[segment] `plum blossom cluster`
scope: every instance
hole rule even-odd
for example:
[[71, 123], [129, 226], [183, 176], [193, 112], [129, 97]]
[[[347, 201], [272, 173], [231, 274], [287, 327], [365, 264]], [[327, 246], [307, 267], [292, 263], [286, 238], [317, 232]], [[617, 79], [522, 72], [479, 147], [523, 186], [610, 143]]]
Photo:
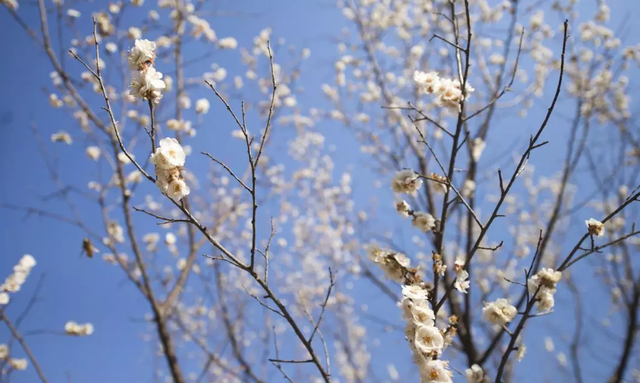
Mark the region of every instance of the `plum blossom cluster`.
[[32, 269], [36, 264], [34, 257], [26, 253], [13, 268], [14, 272], [6, 278], [4, 282], [0, 287], [0, 305], [5, 305], [9, 303], [9, 293], [15, 293], [19, 291], [22, 285], [26, 280]]
[[537, 290], [537, 294], [535, 296], [538, 309], [542, 311], [548, 311], [552, 309], [555, 303], [554, 296], [556, 289], [556, 285], [562, 278], [562, 273], [559, 271], [555, 271], [550, 268], [543, 268], [528, 281], [528, 287], [530, 294], [535, 294]]
[[380, 266], [388, 278], [402, 284], [408, 273], [411, 273], [410, 266], [410, 260], [406, 255], [387, 249], [383, 249], [377, 246], [373, 245], [368, 248], [368, 253], [369, 259]]
[[65, 325], [65, 332], [67, 335], [78, 336], [87, 336], [92, 334], [94, 330], [94, 326], [90, 323], [83, 324], [79, 324], [73, 321], [68, 321]]
[[159, 146], [151, 156], [151, 162], [155, 165], [156, 175], [156, 184], [162, 192], [177, 202], [186, 196], [190, 194], [190, 188], [185, 182], [179, 169], [185, 165], [186, 155], [184, 149], [176, 139], [172, 138], [165, 138], [160, 141]]
[[413, 77], [414, 81], [419, 88], [428, 94], [433, 94], [437, 96], [436, 101], [436, 105], [441, 106], [458, 111], [460, 108], [460, 102], [464, 101], [466, 96], [475, 91], [475, 89], [468, 84], [465, 84], [465, 90], [463, 93], [461, 84], [459, 80], [454, 80], [447, 78], [441, 78], [437, 72], [429, 72], [415, 71]]
[[[442, 331], [435, 325], [435, 312], [431, 309], [428, 299], [428, 291], [423, 284], [416, 283], [411, 285], [402, 286], [403, 299], [399, 304], [403, 311], [403, 316], [407, 323], [405, 327], [405, 334], [413, 354], [413, 359], [420, 370], [420, 383], [435, 382], [451, 382], [452, 373], [448, 368], [448, 361], [439, 359], [443, 351], [451, 342], [456, 333], [453, 325]], [[453, 317], [450, 321], [452, 325], [457, 321]]]
[[134, 46], [129, 53], [128, 58], [129, 68], [133, 71], [130, 84], [130, 95], [136, 98], [152, 101], [157, 104], [162, 97], [162, 91], [166, 88], [166, 84], [162, 79], [163, 75], [155, 69], [153, 65], [156, 57], [155, 48], [156, 50], [156, 43], [145, 39], [141, 40], [137, 39]]
[[[422, 181], [421, 176], [410, 169], [405, 169], [396, 173], [391, 182], [391, 187], [394, 192], [406, 194], [414, 194], [419, 190], [422, 185]], [[426, 233], [435, 228], [436, 222], [433, 216], [425, 212], [413, 211], [408, 203], [403, 200], [396, 201], [396, 210], [402, 215], [406, 217], [410, 216], [413, 218], [412, 222], [413, 226], [421, 230]]]
[[460, 259], [456, 259], [454, 263], [454, 271], [456, 274], [456, 280], [454, 284], [454, 288], [458, 291], [462, 293], [467, 293], [470, 286], [469, 274], [468, 271], [464, 270], [465, 262]]
[[11, 369], [16, 370], [25, 370], [28, 364], [26, 359], [22, 359], [10, 358], [10, 352], [9, 347], [5, 344], [0, 344], [0, 361], [3, 361], [2, 365], [6, 362]]

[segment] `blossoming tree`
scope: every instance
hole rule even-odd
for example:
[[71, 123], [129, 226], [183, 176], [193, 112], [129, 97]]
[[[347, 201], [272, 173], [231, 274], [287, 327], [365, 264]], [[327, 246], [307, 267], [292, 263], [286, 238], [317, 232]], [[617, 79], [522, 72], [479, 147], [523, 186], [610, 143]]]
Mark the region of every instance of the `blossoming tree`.
[[[267, 28], [254, 38], [253, 45], [242, 49], [234, 37], [218, 37], [211, 25], [214, 13], [207, 2], [182, 0], [132, 0], [97, 5], [90, 16], [77, 11], [75, 2], [37, 0], [36, 5], [1, 0], [4, 9], [45, 53], [53, 69], [47, 89], [49, 105], [71, 115], [72, 129], [52, 132], [45, 148], [83, 145], [84, 160], [95, 162], [97, 174], [87, 174], [88, 190], [66, 185], [64, 170], [55, 168], [48, 150], [42, 149], [59, 204], [69, 213], [62, 216], [40, 208], [3, 203], [3, 208], [35, 214], [80, 228], [83, 253], [118, 268], [147, 304], [145, 320], [166, 381], [187, 382], [347, 381], [486, 382], [541, 381], [518, 371], [519, 361], [529, 359], [549, 366], [549, 381], [628, 381], [640, 377], [636, 344], [640, 298], [639, 239], [634, 220], [638, 213], [640, 136], [630, 111], [629, 79], [640, 62], [640, 45], [627, 45], [609, 28], [610, 8], [600, 1], [591, 21], [578, 13], [577, 1], [556, 1], [542, 9], [536, 1], [436, 0], [337, 0], [345, 26], [336, 43], [335, 76], [316, 91], [325, 98], [320, 105], [299, 105], [305, 76], [300, 63], [311, 59], [309, 49], [289, 49]], [[36, 257], [24, 255], [0, 287], [0, 319], [9, 330], [7, 343], [0, 345], [0, 382], [32, 368], [42, 382], [54, 381], [37, 361], [47, 357], [30, 348], [10, 305], [36, 265]], [[346, 140], [357, 141], [366, 170], [336, 170], [340, 147], [332, 152], [318, 126], [327, 122], [341, 127]], [[238, 156], [225, 160], [196, 139], [216, 105], [219, 140], [241, 142]], [[232, 78], [217, 63], [206, 73], [191, 72], [189, 63], [208, 59], [207, 53], [240, 49], [242, 74]], [[590, 365], [598, 341], [587, 342], [585, 333], [612, 323], [613, 356], [596, 368]], [[94, 325], [70, 321], [58, 331], [65, 336], [92, 336]], [[595, 285], [609, 310], [604, 313], [585, 304], [585, 289]], [[553, 150], [565, 158], [541, 176], [533, 165]], [[561, 349], [554, 362], [530, 350], [547, 333], [546, 350]], [[77, 208], [78, 198], [97, 208], [92, 214]], [[29, 25], [23, 14], [37, 11], [38, 25]], [[192, 170], [207, 161], [208, 171]], [[367, 187], [352, 186], [352, 177]]]

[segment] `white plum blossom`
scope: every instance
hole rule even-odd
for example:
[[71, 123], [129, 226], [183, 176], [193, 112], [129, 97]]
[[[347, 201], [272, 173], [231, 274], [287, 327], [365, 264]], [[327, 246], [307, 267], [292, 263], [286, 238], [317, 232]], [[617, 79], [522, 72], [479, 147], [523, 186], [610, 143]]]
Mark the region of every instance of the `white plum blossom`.
[[159, 146], [151, 156], [151, 162], [161, 169], [170, 169], [184, 166], [186, 157], [183, 147], [175, 138], [165, 138], [159, 141]]
[[462, 293], [467, 293], [470, 286], [469, 275], [467, 271], [462, 269], [457, 273], [457, 277], [455, 282], [454, 284], [454, 288], [458, 291]]
[[140, 99], [151, 100], [155, 103], [159, 103], [159, 101], [162, 97], [162, 90], [166, 87], [165, 83], [162, 79], [163, 75], [153, 67], [149, 67], [142, 71], [135, 72], [131, 79], [130, 86], [130, 90], [129, 94], [132, 96]]
[[156, 57], [156, 43], [145, 39], [136, 39], [133, 47], [130, 51], [127, 59], [130, 70], [142, 70], [153, 64]]
[[[431, 72], [427, 73], [420, 71], [415, 71], [413, 75], [413, 79], [417, 86], [424, 90], [428, 94], [433, 94], [439, 96], [436, 100], [436, 105], [440, 106], [444, 106], [451, 109], [459, 110], [460, 106], [460, 102], [464, 100], [465, 96], [462, 91], [462, 87], [459, 80], [454, 80], [440, 77], [437, 72]], [[476, 90], [467, 83], [465, 87], [466, 96], [467, 96]]]
[[13, 358], [9, 359], [8, 363], [11, 368], [15, 370], [26, 370], [26, 369], [28, 365], [27, 360], [23, 358], [19, 359], [16, 359]]
[[[21, 287], [27, 279], [32, 269], [36, 264], [35, 259], [30, 254], [25, 254], [13, 268], [13, 273], [8, 276], [0, 287], [0, 293], [15, 293], [19, 291]], [[8, 295], [1, 298], [8, 302], [9, 298]]]
[[99, 147], [95, 146], [89, 146], [88, 148], [87, 146], [86, 152], [87, 156], [93, 160], [96, 161], [100, 158], [101, 153], [101, 149]]
[[425, 354], [429, 354], [433, 352], [440, 353], [444, 345], [444, 339], [442, 335], [438, 329], [434, 326], [427, 326], [419, 325], [415, 333], [415, 345], [418, 350]]
[[434, 92], [437, 85], [440, 82], [440, 78], [437, 72], [430, 72], [426, 73], [421, 71], [415, 71], [413, 75], [414, 82], [426, 92], [426, 93], [430, 94]]
[[411, 309], [411, 315], [415, 324], [418, 325], [429, 326], [433, 326], [435, 319], [435, 315], [433, 311], [429, 306], [425, 298], [424, 300], [420, 300], [416, 303], [413, 303], [413, 307]]
[[221, 49], [234, 49], [236, 48], [238, 44], [236, 39], [232, 37], [224, 37], [226, 38], [221, 38], [218, 42], [218, 47]]
[[118, 48], [117, 44], [116, 44], [113, 42], [109, 42], [105, 44], [105, 48], [108, 54], [112, 54], [116, 52]]
[[71, 145], [73, 141], [71, 137], [67, 132], [63, 131], [58, 132], [51, 135], [51, 141], [54, 142], [63, 142], [67, 144], [67, 145]]
[[484, 303], [483, 314], [484, 319], [490, 323], [497, 325], [502, 326], [512, 321], [515, 317], [517, 313], [517, 309], [510, 304], [508, 300], [504, 298], [500, 298], [494, 302]]
[[9, 295], [5, 292], [0, 292], [0, 305], [6, 305], [9, 303], [10, 299]]
[[210, 102], [205, 98], [201, 98], [196, 101], [195, 108], [196, 113], [201, 114], [207, 114], [210, 108]]
[[414, 285], [405, 286], [407, 285], [402, 286], [402, 295], [406, 298], [410, 299], [415, 302], [419, 302], [428, 299], [427, 291], [418, 285]]
[[176, 243], [177, 239], [177, 237], [172, 233], [170, 232], [165, 235], [165, 244], [169, 245], [173, 245]]
[[518, 346], [516, 353], [516, 359], [518, 362], [522, 361], [526, 353], [526, 346], [524, 343], [520, 343]]
[[479, 365], [475, 364], [469, 368], [465, 370], [465, 376], [468, 383], [492, 383], [487, 375], [486, 377], [482, 368]]
[[435, 226], [435, 220], [433, 216], [428, 213], [422, 212], [414, 212], [413, 217], [412, 223], [414, 227], [416, 227], [426, 233], [432, 230]]
[[86, 336], [91, 335], [94, 331], [94, 326], [90, 323], [83, 324], [79, 324], [73, 321], [70, 321], [66, 323], [64, 328], [67, 335], [80, 336]]
[[396, 173], [391, 185], [393, 191], [397, 193], [403, 193], [410, 194], [415, 192], [422, 186], [422, 181], [418, 175], [414, 171], [409, 169], [405, 169]]
[[562, 273], [559, 271], [555, 271], [550, 268], [543, 268], [535, 275], [529, 279], [528, 284], [529, 294], [535, 294], [537, 290], [536, 298], [537, 302], [536, 303], [539, 310], [544, 311], [550, 311], [554, 306], [555, 302], [554, 295], [556, 291], [556, 285], [562, 278]]
[[63, 101], [58, 98], [58, 97], [55, 93], [51, 93], [49, 96], [49, 102], [51, 106], [55, 108], [59, 108], [63, 106]]
[[404, 200], [398, 200], [395, 205], [397, 212], [401, 214], [404, 217], [408, 217], [410, 214], [411, 210], [411, 206]]
[[7, 345], [5, 344], [0, 344], [0, 360], [4, 360], [8, 357], [9, 353], [9, 349]]
[[589, 218], [591, 219], [585, 221], [585, 223], [588, 229], [589, 234], [595, 236], [600, 237], [604, 236], [605, 232], [605, 227], [603, 223], [593, 218]]
[[448, 363], [444, 361], [440, 360], [429, 360], [426, 364], [421, 372], [421, 382], [452, 383], [452, 373], [447, 369]]
[[486, 146], [486, 142], [482, 140], [483, 139], [479, 137], [474, 139], [470, 142], [471, 146], [471, 155], [473, 159], [476, 163], [480, 158]]
[[178, 201], [190, 194], [190, 189], [183, 180], [173, 180], [168, 186], [167, 191], [167, 195], [175, 201]]

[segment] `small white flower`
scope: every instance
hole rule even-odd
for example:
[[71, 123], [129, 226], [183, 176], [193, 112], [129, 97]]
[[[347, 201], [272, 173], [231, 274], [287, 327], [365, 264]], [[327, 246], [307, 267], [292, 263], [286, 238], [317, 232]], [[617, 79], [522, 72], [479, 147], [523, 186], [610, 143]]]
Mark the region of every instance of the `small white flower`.
[[67, 14], [70, 18], [75, 19], [80, 17], [81, 15], [81, 14], [78, 10], [74, 9], [68, 9], [67, 12]]
[[23, 358], [24, 359], [16, 359], [10, 358], [12, 359], [9, 359], [8, 363], [10, 367], [16, 370], [25, 370], [27, 367], [27, 360]]
[[421, 212], [414, 212], [412, 224], [416, 227], [426, 233], [432, 230], [435, 226], [435, 221], [434, 217], [427, 213]]
[[522, 361], [525, 355], [526, 351], [526, 347], [524, 343], [520, 343], [517, 349], [516, 354], [516, 359], [518, 362]]
[[144, 69], [153, 63], [156, 57], [156, 43], [145, 39], [141, 40], [137, 39], [134, 44], [134, 46], [129, 53], [128, 58], [128, 63], [131, 70], [140, 70]]
[[537, 301], [536, 303], [539, 310], [544, 312], [550, 310], [554, 307], [555, 303], [554, 294], [549, 291], [545, 290], [538, 293], [536, 297]]
[[[10, 299], [9, 295], [8, 294], [4, 292], [0, 292], [0, 305], [6, 305], [9, 303]], [[1, 356], [0, 359], [2, 359]]]
[[427, 73], [420, 71], [415, 71], [413, 75], [414, 82], [428, 93], [430, 94], [434, 92], [436, 88], [440, 81], [440, 77], [439, 77], [437, 72], [431, 72]]
[[403, 296], [412, 300], [415, 302], [420, 302], [428, 299], [427, 291], [422, 288], [421, 286], [417, 285], [408, 285], [410, 286], [402, 285], [402, 292]]
[[62, 100], [60, 100], [56, 94], [53, 93], [49, 95], [49, 102], [51, 106], [55, 108], [59, 108], [63, 106], [63, 104], [64, 104]]
[[60, 132], [51, 135], [51, 141], [54, 142], [63, 142], [67, 144], [67, 145], [71, 145], [73, 141], [71, 137], [67, 132], [63, 131], [58, 131]]
[[[128, 37], [137, 41], [141, 38], [142, 32], [139, 28], [135, 27], [130, 27], [128, 30]], [[118, 13], [116, 12], [111, 12], [114, 13]]]
[[432, 309], [428, 305], [427, 300], [423, 301], [422, 300], [422, 304], [413, 304], [410, 310], [411, 312], [411, 316], [413, 320], [416, 325], [433, 326], [435, 319], [435, 315]]
[[448, 383], [452, 382], [451, 375], [452, 377], [452, 373], [446, 369], [447, 363], [441, 360], [429, 360], [425, 365], [421, 372], [422, 382], [427, 382]]
[[487, 303], [485, 302], [483, 310], [483, 316], [489, 323], [494, 324], [501, 326], [512, 321], [515, 317], [517, 313], [517, 309], [513, 306], [509, 304], [508, 299], [501, 298], [493, 302]]
[[585, 223], [588, 229], [588, 231], [590, 235], [594, 235], [598, 237], [600, 237], [604, 236], [605, 232], [605, 227], [603, 223], [593, 218], [589, 218], [591, 219], [585, 221]]
[[29, 254], [25, 254], [20, 260], [19, 262], [19, 266], [20, 266], [25, 270], [29, 270], [35, 266], [37, 262], [33, 256]]
[[176, 202], [189, 195], [190, 193], [190, 189], [183, 180], [175, 180], [168, 185], [167, 195], [171, 198]]
[[205, 98], [201, 98], [196, 101], [195, 108], [196, 113], [200, 114], [204, 114], [208, 113], [210, 106], [210, 102]]
[[162, 169], [169, 169], [177, 167], [182, 167], [185, 163], [186, 155], [183, 148], [177, 140], [173, 138], [164, 138], [159, 142], [159, 146], [151, 156], [151, 161], [158, 167]]
[[116, 43], [111, 42], [109, 42], [105, 44], [105, 48], [107, 52], [107, 53], [112, 54], [116, 52], [118, 48]]
[[93, 160], [96, 161], [98, 160], [101, 154], [101, 151], [99, 147], [95, 146], [89, 146], [88, 148], [87, 146], [86, 152], [87, 156]]
[[5, 344], [0, 344], [0, 360], [4, 360], [8, 357], [9, 353], [9, 349], [7, 345]]
[[472, 157], [475, 162], [477, 162], [480, 158], [486, 146], [486, 143], [481, 139], [483, 138], [478, 137], [471, 141], [472, 153]]
[[397, 173], [392, 181], [391, 187], [394, 192], [401, 193], [413, 193], [417, 191], [422, 185], [422, 181], [418, 175], [414, 171], [409, 169], [405, 169]]
[[554, 294], [556, 291], [556, 284], [562, 279], [562, 273], [559, 271], [555, 271], [550, 268], [543, 268], [535, 275], [529, 279], [528, 284], [529, 293], [533, 295], [536, 291], [538, 292], [536, 296], [538, 310], [547, 311], [553, 308], [555, 303]]
[[425, 354], [429, 354], [435, 351], [439, 354], [444, 346], [444, 340], [442, 335], [436, 326], [418, 326], [416, 331], [415, 338], [415, 345], [418, 350]]
[[173, 245], [176, 243], [177, 239], [174, 233], [167, 233], [165, 236], [165, 243], [168, 245]]
[[404, 200], [401, 200], [396, 202], [395, 207], [396, 205], [396, 210], [404, 217], [408, 217], [411, 210], [411, 206]]
[[456, 282], [454, 284], [454, 288], [458, 291], [462, 293], [467, 293], [470, 286], [469, 275], [469, 273], [465, 270], [460, 270], [457, 274]]
[[475, 364], [469, 368], [465, 370], [465, 376], [468, 383], [491, 383], [489, 378], [485, 376], [483, 369], [479, 365]]
[[137, 72], [132, 76], [130, 84], [130, 90], [129, 94], [137, 98], [148, 100], [152, 100], [157, 104], [162, 97], [162, 90], [166, 88], [166, 83], [162, 80], [163, 74], [157, 71], [156, 71], [154, 67], [149, 67], [144, 70]]
[[234, 49], [236, 48], [238, 44], [236, 39], [232, 37], [227, 37], [220, 39], [218, 42], [218, 47], [221, 49]]

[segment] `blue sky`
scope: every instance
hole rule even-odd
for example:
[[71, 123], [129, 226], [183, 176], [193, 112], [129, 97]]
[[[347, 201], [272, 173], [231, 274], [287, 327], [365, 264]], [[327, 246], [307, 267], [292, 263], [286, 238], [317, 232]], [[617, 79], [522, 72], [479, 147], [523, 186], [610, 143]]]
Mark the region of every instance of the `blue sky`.
[[[27, 338], [52, 383], [66, 381], [69, 370], [72, 382], [108, 383], [117, 382], [151, 382], [155, 362], [150, 345], [140, 339], [147, 328], [141, 322], [148, 305], [127, 282], [119, 269], [107, 267], [103, 263], [81, 257], [80, 248], [84, 235], [81, 230], [33, 215], [2, 209], [0, 215], [2, 254], [0, 258], [0, 278], [4, 278], [23, 253], [31, 253], [38, 261], [32, 276], [7, 312], [14, 318], [25, 305], [40, 276], [46, 276], [39, 301], [21, 326], [25, 330], [61, 330], [67, 320], [92, 322], [96, 328], [95, 334], [86, 338], [73, 338], [55, 335], [40, 335]], [[60, 130], [75, 130], [70, 119], [60, 110], [50, 108], [43, 86], [50, 87], [49, 73], [52, 69], [45, 55], [3, 9], [0, 13], [0, 52], [4, 53], [0, 65], [0, 131], [3, 135], [0, 145], [0, 171], [9, 186], [0, 188], [0, 202], [24, 206], [46, 207], [50, 211], [65, 215], [64, 207], [44, 200], [55, 188], [34, 137], [32, 126], [36, 126], [65, 181], [82, 188], [86, 188], [87, 174], [96, 176], [97, 170], [92, 162], [76, 160], [84, 157], [84, 145], [75, 145], [63, 152], [50, 145], [49, 135]], [[320, 84], [333, 81], [333, 60], [337, 55], [332, 40], [347, 23], [331, 1], [282, 0], [237, 2], [219, 1], [219, 8], [237, 10], [239, 15], [215, 19], [211, 24], [219, 37], [235, 36], [241, 46], [250, 46], [253, 38], [265, 27], [271, 27], [275, 38], [282, 37], [300, 49], [306, 47], [311, 48], [311, 58], [303, 64], [303, 75], [300, 85], [306, 89], [299, 101], [305, 107], [323, 104], [319, 90]], [[222, 110], [206, 89], [202, 88], [191, 93], [192, 101], [206, 95], [212, 103], [212, 112], [207, 115], [197, 140], [191, 143], [195, 152], [202, 150], [211, 151], [232, 164], [241, 164], [241, 147], [215, 139], [221, 130], [226, 134]], [[338, 150], [333, 154], [338, 173], [350, 166], [362, 166], [365, 161], [360, 157], [352, 136], [335, 123], [321, 123], [318, 127], [326, 137], [327, 142], [336, 144]], [[557, 169], [560, 153], [550, 150], [534, 162], [543, 172]], [[373, 178], [364, 172], [355, 182], [362, 208], [368, 205], [368, 186]], [[611, 1], [613, 25], [622, 20], [617, 10], [627, 8], [638, 17], [639, 5], [621, 1]], [[215, 62], [228, 69], [231, 77], [240, 53], [233, 51], [215, 58]], [[35, 9], [24, 2], [19, 12], [31, 26], [37, 23]], [[33, 369], [13, 377], [12, 383], [26, 383], [35, 381]], [[500, 139], [527, 139], [528, 129], [505, 132]], [[566, 132], [550, 129], [547, 139], [562, 146]], [[95, 215], [95, 206], [78, 200], [83, 215]], [[523, 363], [523, 371], [532, 371], [541, 359], [530, 358]], [[93, 2], [77, 7], [87, 17], [96, 6]], [[365, 303], [372, 307], [377, 305], [375, 294], [364, 294]], [[211, 62], [204, 62], [191, 69], [195, 74], [207, 69]], [[541, 341], [530, 346], [532, 356], [543, 347]], [[629, 40], [637, 39], [638, 27], [632, 24]], [[193, 169], [207, 169], [207, 161], [199, 160]], [[394, 360], [394, 352], [390, 349], [378, 355]], [[66, 66], [80, 70], [79, 65], [67, 57]], [[403, 338], [392, 340], [394, 347], [405, 347]], [[521, 125], [531, 129], [538, 122], [529, 120]], [[0, 342], [6, 338], [6, 329], [0, 330]], [[591, 9], [594, 2], [585, 2], [585, 12]], [[381, 363], [374, 368], [383, 372], [387, 367]], [[376, 197], [386, 198], [386, 194], [375, 192]], [[198, 52], [186, 51], [187, 55], [197, 56]], [[535, 324], [544, 327], [546, 318]], [[388, 318], [399, 318], [393, 312]], [[74, 136], [81, 144], [83, 137]]]

